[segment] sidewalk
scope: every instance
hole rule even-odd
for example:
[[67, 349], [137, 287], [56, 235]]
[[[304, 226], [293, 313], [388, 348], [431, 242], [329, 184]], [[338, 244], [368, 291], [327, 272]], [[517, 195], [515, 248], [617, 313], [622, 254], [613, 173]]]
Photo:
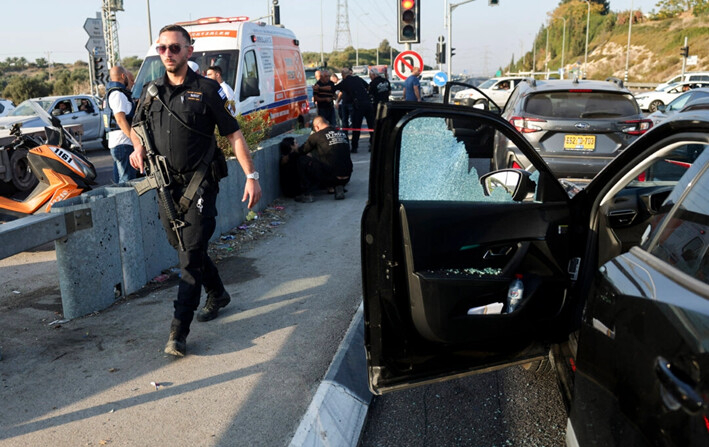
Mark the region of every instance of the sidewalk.
[[[366, 199], [369, 153], [354, 154], [355, 172], [345, 201], [335, 201], [332, 195], [318, 194], [313, 204], [286, 203], [286, 222], [274, 229], [274, 233], [219, 263], [219, 268], [233, 301], [214, 322], [193, 323], [188, 340], [188, 356], [177, 360], [162, 354], [169, 330], [176, 284], [175, 280], [152, 290], [148, 288], [98, 314], [50, 326], [61, 306], [56, 279], [52, 283], [51, 260], [38, 255], [38, 273], [0, 283], [0, 347], [3, 357], [0, 368], [3, 404], [0, 408], [0, 446], [155, 445], [186, 446], [278, 446], [290, 443], [361, 301], [359, 219]], [[5, 262], [0, 265], [0, 279], [21, 268]]]

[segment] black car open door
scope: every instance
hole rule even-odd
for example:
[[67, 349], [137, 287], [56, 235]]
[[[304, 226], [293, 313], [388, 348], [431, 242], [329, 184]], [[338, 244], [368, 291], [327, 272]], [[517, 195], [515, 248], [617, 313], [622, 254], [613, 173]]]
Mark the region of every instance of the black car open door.
[[[574, 312], [574, 300], [566, 296], [572, 281], [575, 254], [569, 250], [571, 240], [584, 236], [571, 233], [573, 214], [568, 195], [523, 137], [509, 124], [493, 113], [450, 105], [390, 102], [380, 112], [375, 131], [370, 173], [369, 200], [363, 214], [361, 236], [366, 330], [365, 334], [370, 386], [375, 393], [411, 386], [418, 383], [526, 362], [546, 355], [550, 343], [564, 339], [568, 333], [569, 312]], [[494, 164], [494, 141], [502, 134], [528, 156], [537, 169], [530, 177], [516, 172], [500, 173], [481, 183]], [[510, 313], [506, 301], [509, 284], [520, 274], [524, 285], [523, 298], [517, 309]]]

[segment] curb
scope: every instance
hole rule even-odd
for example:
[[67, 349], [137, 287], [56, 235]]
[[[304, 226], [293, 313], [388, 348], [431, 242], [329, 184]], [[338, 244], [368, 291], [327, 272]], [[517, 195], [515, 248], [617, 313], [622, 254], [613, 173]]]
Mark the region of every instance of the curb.
[[366, 361], [364, 344], [363, 304], [360, 304], [324, 378], [318, 388], [289, 445], [291, 447], [357, 446], [372, 397], [368, 387]]

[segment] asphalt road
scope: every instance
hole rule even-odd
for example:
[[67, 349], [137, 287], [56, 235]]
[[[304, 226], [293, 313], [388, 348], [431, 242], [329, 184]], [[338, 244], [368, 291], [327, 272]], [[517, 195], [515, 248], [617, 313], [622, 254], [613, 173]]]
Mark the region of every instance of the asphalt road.
[[529, 372], [518, 366], [502, 370], [425, 386], [375, 397], [370, 407], [359, 447], [452, 447], [537, 446], [542, 447], [563, 446], [566, 422], [565, 410], [558, 390], [553, 372], [541, 373]]

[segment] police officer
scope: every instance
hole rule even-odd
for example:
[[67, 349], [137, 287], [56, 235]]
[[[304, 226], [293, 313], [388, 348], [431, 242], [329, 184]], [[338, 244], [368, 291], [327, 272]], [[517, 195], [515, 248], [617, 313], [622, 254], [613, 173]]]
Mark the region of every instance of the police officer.
[[[143, 89], [134, 122], [146, 121], [152, 130], [156, 151], [166, 157], [172, 180], [170, 192], [175, 202], [179, 203], [189, 188], [189, 184], [212, 145], [217, 145], [213, 133], [216, 124], [220, 133], [228, 139], [247, 178], [242, 202], [248, 200], [248, 207], [252, 208], [261, 198], [261, 190], [248, 147], [236, 121], [225, 107], [225, 94], [216, 81], [198, 75], [188, 69], [187, 62], [193, 51], [191, 38], [187, 31], [178, 25], [167, 25], [160, 30], [157, 50], [166, 69], [165, 75], [154, 82], [158, 92], [157, 98], [147, 99], [147, 84]], [[186, 355], [186, 339], [193, 316], [199, 305], [202, 285], [207, 293], [206, 303], [197, 315], [197, 321], [207, 321], [216, 317], [219, 309], [230, 303], [230, 297], [224, 287], [216, 267], [207, 254], [208, 242], [216, 227], [216, 198], [218, 191], [218, 182], [210, 168], [187, 209], [181, 208], [180, 217], [186, 224], [180, 231], [183, 248], [160, 206], [160, 216], [171, 244], [177, 249], [181, 273], [177, 297], [174, 303], [174, 314], [165, 353], [180, 357]], [[145, 148], [133, 129], [131, 136], [135, 151], [130, 155], [131, 166], [144, 173]]]

